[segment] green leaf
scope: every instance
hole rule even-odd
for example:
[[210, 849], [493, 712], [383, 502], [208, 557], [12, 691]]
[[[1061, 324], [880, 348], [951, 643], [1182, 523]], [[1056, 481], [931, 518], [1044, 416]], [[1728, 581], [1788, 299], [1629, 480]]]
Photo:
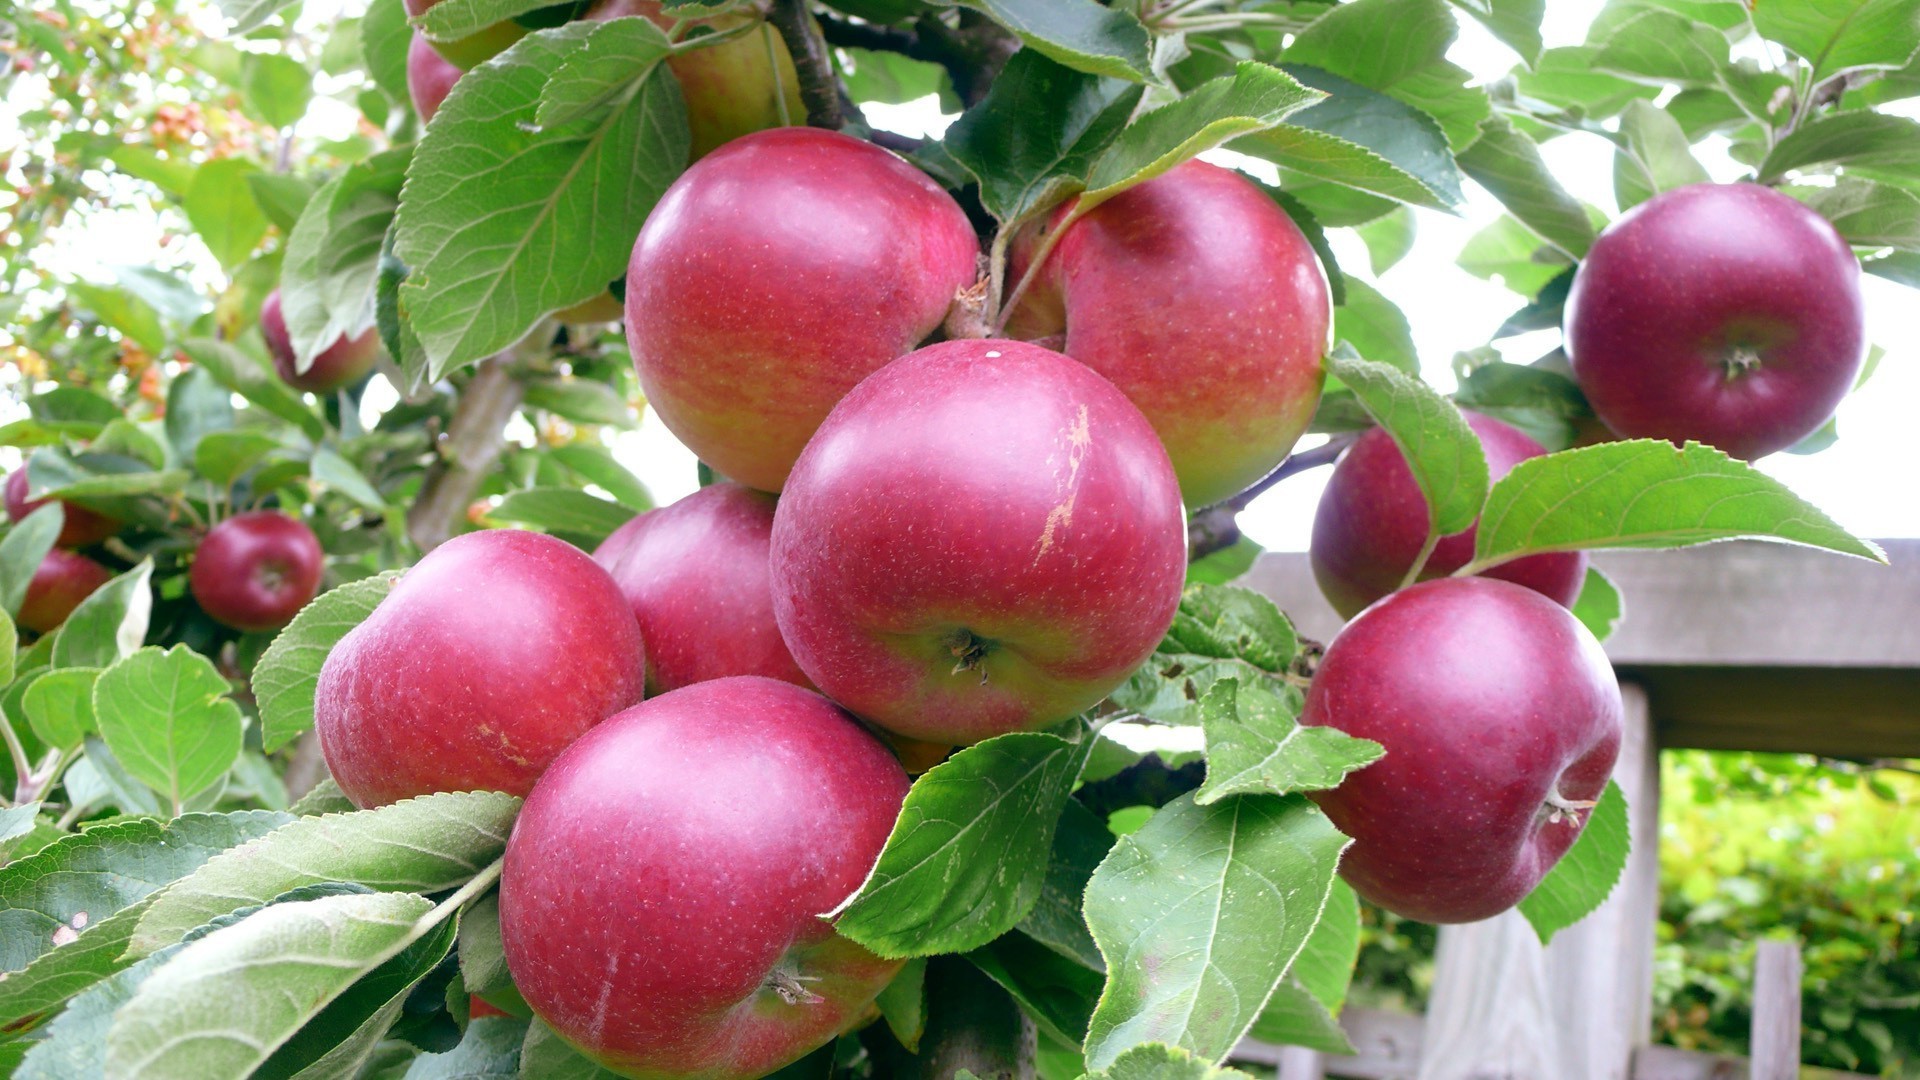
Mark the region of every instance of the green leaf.
[[634, 516], [632, 509], [580, 491], [564, 488], [533, 488], [510, 494], [486, 515], [491, 521], [524, 525], [544, 531], [588, 538], [597, 543]]
[[545, 5], [545, 0], [440, 0], [413, 23], [432, 40], [446, 42], [470, 36], [505, 20], [529, 13]]
[[162, 353], [168, 342], [168, 333], [157, 312], [148, 304], [122, 289], [80, 281], [65, 283], [68, 294], [101, 321], [134, 340], [151, 353]]
[[1415, 107], [1369, 87], [1311, 65], [1290, 63], [1284, 69], [1304, 84], [1330, 96], [1292, 115], [1288, 123], [1241, 141], [1234, 147], [1307, 175], [1354, 187], [1406, 203], [1450, 211], [1463, 203], [1461, 175], [1448, 148], [1447, 136], [1436, 120]]
[[262, 653], [252, 674], [252, 686], [259, 708], [263, 749], [270, 752], [282, 747], [313, 726], [317, 679], [328, 653], [348, 632], [365, 620], [392, 588], [398, 573], [390, 572], [330, 589], [303, 608]]
[[58, 501], [51, 501], [12, 526], [0, 541], [0, 604], [11, 618], [17, 616], [32, 577], [53, 547], [64, 522], [64, 508]]
[[604, 447], [586, 443], [576, 443], [552, 449], [547, 455], [548, 460], [568, 470], [583, 483], [598, 486], [610, 494], [622, 505], [637, 512], [652, 509], [655, 504], [645, 485]]
[[1576, 424], [1591, 417], [1591, 412], [1576, 384], [1567, 375], [1549, 368], [1500, 362], [1482, 365], [1463, 378], [1453, 399], [1459, 407], [1500, 419], [1520, 429], [1548, 449], [1564, 449], [1573, 441]]
[[55, 495], [63, 499], [103, 499], [154, 494], [165, 495], [182, 491], [191, 476], [184, 470], [153, 471], [143, 460], [122, 455], [85, 452], [71, 455], [59, 448], [49, 446], [37, 451], [29, 461], [30, 494], [34, 499]]
[[525, 403], [530, 407], [542, 409], [574, 422], [632, 428], [638, 422], [633, 410], [619, 393], [606, 382], [569, 376], [528, 379], [525, 389]]
[[183, 343], [183, 348], [194, 361], [197, 368], [205, 371], [224, 387], [266, 411], [296, 425], [311, 439], [319, 440], [326, 434], [326, 425], [304, 402], [300, 396], [274, 375], [266, 360], [227, 343], [208, 338], [191, 338]]
[[926, 1024], [925, 958], [909, 959], [873, 1002], [896, 1040], [910, 1052], [916, 1052]]
[[1548, 283], [1572, 266], [1571, 257], [1544, 242], [1538, 235], [1512, 217], [1503, 216], [1473, 235], [1462, 249], [1456, 261], [1461, 268], [1478, 277], [1495, 282], [1525, 297], [1533, 297]]
[[201, 476], [222, 488], [230, 487], [238, 478], [256, 465], [266, 454], [281, 447], [281, 440], [266, 432], [254, 428], [210, 432], [203, 436], [195, 447], [194, 464]]
[[1242, 587], [1202, 585], [1188, 585], [1167, 635], [1152, 657], [1111, 697], [1114, 704], [1167, 724], [1200, 724], [1199, 705], [1212, 685], [1222, 678], [1237, 678], [1249, 684], [1286, 671], [1296, 657], [1298, 642], [1292, 625], [1269, 598]]
[[162, 191], [177, 198], [184, 196], [191, 186], [195, 172], [195, 166], [183, 157], [163, 156], [151, 147], [135, 143], [121, 143], [110, 151], [108, 158], [121, 172], [159, 187]]
[[[108, 926], [109, 917], [132, 907], [223, 850], [265, 834], [290, 820], [290, 816], [266, 810], [223, 814], [189, 814], [165, 824], [146, 818], [100, 825], [64, 837], [37, 852], [0, 868], [0, 973], [0, 1016], [9, 1024], [49, 1004], [43, 989], [57, 983], [75, 988], [86, 983], [74, 981], [87, 965], [66, 962], [106, 943], [113, 956], [85, 956], [93, 962], [116, 959], [133, 925]], [[72, 992], [71, 988], [50, 998], [54, 1002]]]
[[40, 802], [30, 802], [0, 809], [0, 859], [4, 859], [11, 843], [34, 829], [40, 808]]
[[376, 284], [382, 247], [395, 215], [411, 154], [405, 149], [378, 154], [354, 165], [315, 193], [288, 237], [281, 279], [283, 314], [296, 355], [296, 370], [306, 371], [316, 356], [342, 337], [359, 336], [373, 323]]
[[92, 703], [93, 687], [102, 670], [97, 668], [70, 668], [50, 671], [34, 679], [21, 698], [21, 706], [35, 735], [47, 746], [71, 751], [81, 746], [87, 734], [98, 730]]
[[244, 158], [216, 158], [199, 166], [182, 205], [196, 232], [219, 263], [230, 270], [246, 260], [264, 237], [269, 225], [268, 219], [253, 199], [247, 178], [259, 168]]
[[1104, 971], [1104, 960], [1089, 932], [1082, 911], [1082, 902], [1089, 878], [1117, 840], [1108, 825], [1077, 800], [1068, 799], [1057, 825], [1046, 871], [1038, 898], [1018, 925], [1019, 931], [1090, 970]]
[[1630, 440], [1553, 453], [1519, 463], [1490, 490], [1476, 533], [1475, 570], [1537, 552], [1605, 548], [1668, 548], [1737, 538], [1768, 539], [1806, 545], [1881, 562], [1886, 558], [1877, 545], [1854, 537], [1776, 480], [1714, 448], [1691, 442], [1680, 448], [1660, 440]]
[[412, 271], [400, 288], [400, 301], [430, 363], [433, 380], [514, 344], [547, 313], [588, 299], [622, 273], [644, 217], [685, 164], [688, 144], [685, 107], [673, 78], [651, 77], [626, 103], [599, 116], [556, 128], [533, 128], [536, 108], [547, 79], [586, 43], [598, 24], [577, 22], [529, 35], [496, 59], [468, 73], [442, 107], [414, 154], [396, 224], [396, 254]]
[[1417, 374], [1419, 366], [1417, 353], [1408, 320], [1398, 306], [1366, 282], [1349, 278], [1343, 303], [1335, 309], [1335, 340], [1344, 341], [1362, 356], [1387, 364], [1410, 375]]
[[1617, 588], [1607, 576], [1597, 568], [1589, 567], [1580, 593], [1572, 610], [1574, 614], [1598, 640], [1604, 642], [1618, 625], [1624, 614], [1624, 601]]
[[1083, 213], [1132, 186], [1157, 177], [1185, 161], [1241, 135], [1269, 129], [1289, 115], [1322, 97], [1278, 68], [1250, 61], [1238, 64], [1233, 75], [1211, 79], [1179, 99], [1135, 119], [1093, 165], [1076, 212]]
[[424, 1054], [414, 1060], [403, 1080], [518, 1080], [522, 1077], [546, 1079], [543, 1074], [521, 1072], [521, 1046], [532, 1033], [528, 1021], [507, 1017], [485, 1017], [470, 1022], [460, 1043], [449, 1052]]
[[220, 10], [231, 22], [230, 33], [236, 36], [248, 33], [262, 26], [276, 13], [290, 4], [294, 0], [217, 0]]
[[1577, 922], [1602, 904], [1617, 882], [1628, 858], [1630, 844], [1627, 803], [1617, 783], [1610, 780], [1573, 845], [1518, 907], [1545, 945], [1556, 932]]
[[284, 54], [248, 52], [244, 55], [241, 91], [249, 112], [272, 128], [287, 128], [303, 118], [313, 96], [312, 75], [304, 65]]
[[1264, 1042], [1315, 1049], [1325, 1053], [1345, 1055], [1354, 1053], [1354, 1048], [1330, 1008], [1289, 976], [1275, 989], [1250, 1031], [1252, 1037]]
[[186, 799], [224, 778], [241, 751], [244, 721], [238, 705], [227, 696], [230, 686], [211, 661], [182, 644], [166, 651], [155, 645], [138, 650], [101, 671], [94, 686], [94, 708], [104, 740], [130, 774], [167, 797], [177, 811]]
[[1761, 36], [1785, 46], [1812, 65], [1816, 79], [1849, 68], [1884, 69], [1905, 67], [1920, 49], [1920, 0], [1770, 0], [1753, 6], [1752, 19]]
[[1297, 35], [1285, 54], [1286, 62], [1316, 65], [1374, 89], [1383, 89], [1428, 69], [1442, 61], [1458, 30], [1457, 23], [1444, 0], [1354, 0], [1332, 7]]
[[1512, 48], [1530, 65], [1537, 62], [1543, 50], [1541, 25], [1546, 9], [1546, 0], [1452, 0], [1455, 6], [1469, 13], [1484, 25], [1495, 37]]
[[288, 811], [296, 816], [306, 817], [353, 812], [357, 809], [339, 788], [336, 782], [329, 776], [321, 779], [315, 786], [293, 803]]
[[372, 0], [359, 24], [360, 46], [365, 68], [375, 85], [392, 101], [411, 104], [407, 81], [407, 57], [412, 33], [402, 0]]
[[1034, 905], [1045, 879], [1047, 859], [1062, 806], [1081, 771], [1094, 738], [1085, 734], [1075, 742], [1050, 733], [1016, 733], [998, 736], [963, 749], [915, 780], [878, 862], [861, 889], [838, 909], [837, 931], [883, 956], [906, 957], [965, 951], [985, 944], [1017, 924]]
[[[528, 1024], [518, 1058], [518, 1069], [504, 1075], [515, 1080], [619, 1080], [616, 1074], [602, 1068], [584, 1057], [566, 1043], [545, 1024], [536, 1018]], [[500, 1045], [501, 1060], [505, 1060], [504, 1037]], [[471, 1072], [462, 1072], [460, 1076], [473, 1076]]]
[[1463, 169], [1504, 204], [1517, 220], [1542, 238], [1575, 258], [1584, 257], [1596, 235], [1585, 207], [1562, 187], [1545, 163], [1536, 142], [1502, 118], [1483, 124], [1481, 138], [1458, 158]]
[[1020, 934], [1011, 933], [967, 954], [966, 958], [1009, 993], [1022, 1010], [1036, 1021], [1041, 1034], [1079, 1049], [1104, 981], [1101, 974], [1065, 957]]
[[1021, 220], [1081, 188], [1095, 161], [1124, 127], [1143, 92], [1138, 85], [1079, 72], [1053, 62], [1036, 50], [1016, 52], [990, 86], [987, 96], [953, 123], [943, 140], [948, 153], [979, 180], [981, 203], [1004, 224]]
[[1346, 840], [1305, 796], [1245, 796], [1201, 807], [1188, 794], [1163, 807], [1139, 830], [1121, 839], [1093, 876], [1086, 894], [1086, 919], [1107, 963], [1109, 979], [1092, 1019], [1086, 1043], [1088, 1068], [1105, 1069], [1131, 1046], [1163, 1040], [1211, 1060], [1225, 1056], [1246, 1032], [1319, 920]]
[[559, 127], [583, 118], [610, 104], [634, 83], [650, 75], [657, 64], [674, 50], [663, 31], [646, 18], [619, 18], [600, 23], [588, 36], [583, 47], [572, 52], [559, 65], [544, 85], [534, 121], [541, 128]]
[[300, 818], [249, 845], [217, 857], [174, 886], [144, 916], [127, 952], [136, 958], [164, 948], [201, 923], [302, 886], [331, 881], [354, 881], [385, 892], [435, 893], [462, 885], [503, 853], [508, 832], [522, 800], [496, 791], [433, 794], [374, 809], [345, 814]]
[[1075, 70], [1143, 82], [1150, 69], [1148, 32], [1138, 19], [1128, 12], [1103, 6], [1095, 0], [962, 0], [1017, 35], [1023, 43], [1051, 59]]
[[353, 464], [331, 447], [322, 447], [314, 451], [310, 461], [311, 476], [314, 481], [345, 496], [358, 505], [377, 514], [384, 514], [388, 506], [382, 496]]
[[1911, 118], [1863, 111], [1832, 114], [1809, 121], [1777, 142], [1761, 164], [1758, 177], [1762, 182], [1777, 179], [1790, 172], [1816, 166], [1845, 166], [1849, 171], [1877, 169], [1903, 171], [1920, 166], [1920, 123]]
[[1488, 468], [1477, 438], [1455, 405], [1425, 384], [1389, 366], [1371, 361], [1328, 357], [1327, 369], [1355, 392], [1366, 409], [1400, 447], [1427, 502], [1433, 534], [1444, 537], [1471, 527], [1487, 494]]
[[1831, 187], [1800, 187], [1785, 189], [1829, 220], [1850, 244], [1863, 247], [1890, 247], [1906, 251], [1920, 251], [1920, 194], [1893, 185], [1843, 177]]
[[153, 568], [151, 560], [147, 559], [111, 580], [82, 601], [59, 630], [53, 646], [52, 661], [55, 668], [105, 668], [139, 648], [146, 635], [153, 599], [149, 583]]
[[234, 425], [234, 411], [228, 391], [210, 374], [197, 368], [189, 368], [176, 376], [168, 392], [166, 414], [164, 423], [167, 438], [181, 462], [193, 461], [199, 440], [210, 432], [232, 429]]
[[1184, 1049], [1159, 1042], [1148, 1042], [1133, 1046], [1113, 1060], [1107, 1068], [1088, 1074], [1085, 1080], [1252, 1080], [1250, 1075], [1237, 1069], [1214, 1066], [1211, 1062]]
[[155, 1080], [209, 1080], [247, 1077], [339, 994], [432, 929], [433, 902], [403, 893], [337, 895], [311, 901], [276, 904], [190, 944], [146, 980], [115, 1016], [107, 1041], [107, 1074]]
[[126, 419], [114, 419], [104, 427], [89, 448], [96, 453], [122, 455], [137, 459], [154, 470], [166, 466], [167, 449], [161, 442], [140, 426]]
[[1717, 29], [1671, 11], [1647, 9], [1623, 22], [1603, 41], [1591, 61], [1596, 68], [1634, 80], [1661, 83], [1673, 82], [1688, 85], [1714, 85], [1731, 62], [1728, 38]]
[[1614, 163], [1614, 183], [1616, 202], [1623, 211], [1659, 193], [1710, 179], [1706, 171], [1692, 155], [1686, 135], [1669, 113], [1645, 101], [1633, 101], [1621, 116], [1619, 144]]
[[1367, 247], [1371, 272], [1377, 277], [1387, 272], [1414, 248], [1416, 225], [1411, 211], [1403, 207], [1373, 222], [1356, 227], [1354, 231]]
[[1226, 584], [1242, 576], [1251, 569], [1264, 549], [1256, 542], [1243, 535], [1228, 547], [1211, 553], [1189, 563], [1186, 578], [1187, 584]]
[[[904, 104], [929, 95], [941, 95], [944, 112], [949, 110], [947, 102], [955, 100], [950, 79], [945, 69], [936, 63], [914, 59], [900, 53], [842, 46], [834, 50], [845, 85], [856, 103]], [[1005, 67], [993, 82], [1004, 76]], [[1029, 55], [1041, 57], [1036, 50]]]
[[1195, 794], [1195, 802], [1206, 806], [1228, 796], [1262, 792], [1280, 793], [1335, 788], [1348, 773], [1373, 762], [1385, 753], [1381, 745], [1325, 727], [1302, 726], [1297, 721], [1303, 702], [1301, 693], [1291, 685], [1273, 689], [1252, 682], [1243, 691], [1237, 679], [1224, 679], [1211, 685], [1200, 706], [1207, 747], [1207, 780]]
[[470, 992], [489, 999], [505, 998], [518, 1001], [520, 996], [505, 962], [499, 919], [499, 900], [496, 890], [475, 902], [463, 917], [458, 940], [459, 966], [466, 986]]
[[1289, 969], [1288, 981], [1297, 984], [1328, 1010], [1338, 1011], [1344, 1001], [1353, 976], [1361, 942], [1361, 919], [1357, 895], [1345, 881], [1335, 880], [1319, 922]]

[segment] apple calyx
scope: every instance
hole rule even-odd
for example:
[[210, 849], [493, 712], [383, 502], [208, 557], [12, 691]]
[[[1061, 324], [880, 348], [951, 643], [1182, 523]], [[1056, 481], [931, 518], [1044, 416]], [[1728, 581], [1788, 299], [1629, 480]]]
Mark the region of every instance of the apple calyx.
[[1548, 824], [1557, 824], [1564, 819], [1577, 827], [1581, 824], [1580, 812], [1591, 809], [1598, 804], [1595, 800], [1577, 800], [1569, 799], [1561, 795], [1556, 787], [1547, 795], [1543, 809]]
[[989, 308], [990, 281], [983, 277], [970, 285], [956, 290], [953, 301], [942, 323], [941, 332], [946, 340], [983, 339], [995, 336], [993, 312]]
[[1750, 345], [1734, 345], [1729, 348], [1723, 362], [1726, 383], [1732, 383], [1745, 375], [1760, 369], [1763, 358], [1758, 348]]
[[994, 643], [963, 627], [949, 632], [943, 639], [943, 643], [957, 661], [951, 674], [957, 675], [971, 671], [979, 671], [981, 684], [987, 683], [987, 672], [984, 666], [985, 660], [994, 647]]
[[811, 1005], [823, 1002], [824, 998], [806, 988], [805, 983], [818, 981], [817, 977], [803, 976], [786, 963], [773, 968], [767, 977], [765, 986], [789, 1005]]

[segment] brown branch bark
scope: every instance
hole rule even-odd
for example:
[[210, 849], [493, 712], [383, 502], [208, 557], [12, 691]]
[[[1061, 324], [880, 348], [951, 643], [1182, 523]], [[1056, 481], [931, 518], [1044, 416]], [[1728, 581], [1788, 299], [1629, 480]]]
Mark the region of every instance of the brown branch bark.
[[780, 34], [792, 56], [799, 79], [800, 96], [807, 112], [807, 124], [837, 131], [844, 124], [838, 80], [827, 45], [811, 23], [805, 0], [774, 0], [767, 19]]
[[962, 10], [953, 26], [932, 13], [920, 18], [912, 28], [882, 27], [823, 14], [818, 21], [825, 41], [833, 46], [896, 52], [920, 61], [938, 64], [947, 70], [958, 95], [970, 106], [984, 97], [994, 77], [1019, 47], [1019, 40], [995, 23], [975, 12]]
[[1336, 435], [1322, 446], [1291, 455], [1265, 477], [1240, 493], [1194, 513], [1189, 524], [1189, 559], [1195, 560], [1232, 546], [1241, 536], [1236, 516], [1262, 494], [1290, 476], [1333, 463], [1357, 436], [1350, 434]]
[[938, 956], [929, 960], [926, 978], [928, 1016], [918, 1055], [918, 1076], [923, 1080], [948, 1080], [963, 1068], [983, 1080], [1032, 1080], [1035, 1075], [1035, 1028], [1005, 991], [965, 959], [955, 956]]
[[407, 515], [407, 534], [424, 553], [430, 551], [455, 535], [482, 480], [495, 467], [505, 447], [504, 428], [524, 398], [524, 385], [517, 376], [513, 349], [482, 362], [460, 392], [452, 421], [438, 448], [438, 455]]

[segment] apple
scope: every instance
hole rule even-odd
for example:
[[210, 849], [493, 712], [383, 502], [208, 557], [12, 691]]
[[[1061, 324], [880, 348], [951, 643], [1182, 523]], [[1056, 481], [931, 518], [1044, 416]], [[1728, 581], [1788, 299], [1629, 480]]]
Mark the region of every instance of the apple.
[[730, 675], [762, 675], [809, 687], [784, 643], [774, 620], [768, 553], [776, 503], [773, 497], [729, 482], [708, 486], [665, 508], [647, 512], [626, 523], [603, 543], [594, 556], [610, 573], [636, 614], [648, 652], [647, 690], [650, 695]]
[[[1313, 524], [1310, 561], [1323, 595], [1342, 616], [1349, 618], [1398, 587], [1426, 541], [1431, 522], [1425, 500], [1399, 447], [1384, 430], [1376, 428], [1363, 434], [1341, 457], [1321, 497]], [[1506, 563], [1487, 571], [1487, 575], [1527, 586], [1571, 609], [1584, 584], [1588, 560], [1584, 551], [1537, 555]], [[1504, 476], [1517, 462], [1546, 453], [1545, 448], [1515, 427], [1482, 414], [1467, 412], [1464, 418], [1480, 440], [1493, 480]], [[1476, 530], [1472, 527], [1439, 540], [1426, 564], [1422, 579], [1449, 575], [1471, 560]]]
[[838, 935], [822, 916], [859, 889], [887, 841], [908, 787], [907, 777], [886, 749], [840, 708], [816, 694], [777, 680], [743, 676], [702, 683], [655, 697], [604, 722], [562, 753], [531, 792], [509, 838], [500, 890], [501, 934], [509, 973], [537, 1016], [586, 1056], [624, 1076], [750, 1080], [796, 1060], [866, 1017], [869, 1004], [901, 967]]
[[1701, 441], [1748, 460], [1791, 447], [1823, 426], [1859, 377], [1867, 350], [1859, 262], [1833, 226], [1803, 203], [1761, 185], [1694, 184], [1663, 193], [1629, 210], [1602, 232], [1577, 271], [1565, 307], [1565, 341], [1574, 376], [1601, 420], [1622, 437]]
[[[122, 525], [121, 521], [66, 500], [60, 500], [63, 511], [63, 523], [55, 543], [60, 548], [77, 549], [99, 543], [119, 532]], [[24, 465], [8, 476], [4, 488], [5, 507], [9, 521], [18, 522], [47, 503], [48, 499], [28, 499], [29, 479], [27, 469]]]
[[331, 773], [348, 798], [363, 809], [433, 792], [498, 789], [522, 796], [562, 750], [603, 719], [641, 700], [646, 662], [639, 626], [614, 581], [586, 554], [560, 540], [526, 531], [491, 530], [457, 536], [429, 553], [401, 578], [372, 614], [336, 644], [322, 667], [316, 691], [315, 725]]
[[273, 510], [240, 513], [215, 525], [197, 545], [189, 577], [190, 589], [197, 603], [210, 617], [227, 626], [245, 631], [271, 631], [286, 625], [317, 594], [324, 567], [324, 551], [311, 529], [300, 521]]
[[1093, 706], [1127, 678], [1161, 641], [1179, 604], [1186, 564], [1186, 531], [1176, 478], [1151, 425], [1114, 386], [1083, 365], [1034, 344], [991, 339], [946, 341], [911, 353], [866, 379], [836, 407], [805, 450], [775, 511], [771, 558], [775, 615], [799, 668], [829, 697], [891, 733], [929, 742], [966, 745], [1006, 732], [1045, 728]]
[[[506, 19], [488, 26], [466, 37], [450, 41], [429, 41], [430, 45], [446, 59], [462, 70], [469, 70], [507, 49], [527, 33], [527, 28], [512, 19]], [[403, 5], [410, 20], [418, 20], [442, 0], [403, 0]]]
[[416, 30], [412, 36], [408, 52], [406, 69], [409, 94], [416, 113], [423, 124], [430, 122], [463, 73], [461, 69], [443, 57], [426, 37]]
[[[1262, 478], [1286, 457], [1318, 407], [1332, 316], [1329, 284], [1316, 252], [1296, 224], [1259, 187], [1233, 171], [1194, 160], [1110, 199], [1067, 228], [1016, 306], [1006, 331], [1017, 338], [1061, 340], [1061, 350], [1109, 378], [1146, 415], [1168, 449], [1188, 505], [1198, 507], [1227, 498]], [[1037, 230], [1024, 232], [1014, 244], [1008, 280], [1017, 282], [1027, 271], [1040, 238]], [[1073, 209], [1070, 203], [1055, 211], [1048, 228], [1056, 228]]]
[[648, 400], [675, 435], [720, 474], [759, 490], [778, 491], [807, 440], [835, 403], [863, 377], [914, 348], [940, 327], [956, 293], [976, 280], [977, 240], [967, 217], [950, 196], [924, 174], [886, 150], [846, 135], [813, 128], [778, 128], [741, 137], [702, 159], [677, 179], [651, 213], [635, 244], [627, 278], [626, 326], [633, 359]]
[[[768, 24], [749, 15], [738, 13], [711, 18], [687, 20], [688, 25], [725, 33], [759, 20], [759, 28], [717, 44], [676, 54], [666, 62], [679, 83], [686, 104], [691, 138], [690, 155], [693, 161], [745, 134], [788, 124], [803, 124], [807, 109], [799, 93], [799, 79], [785, 40]], [[641, 16], [667, 30], [680, 18], [663, 12], [660, 0], [597, 0], [583, 17], [592, 21], [630, 16]]]
[[1586, 806], [1600, 797], [1618, 754], [1623, 722], [1623, 698], [1600, 643], [1566, 609], [1529, 588], [1486, 577], [1431, 580], [1393, 594], [1364, 611], [1334, 638], [1312, 680], [1301, 722], [1380, 742], [1386, 756], [1312, 797], [1352, 842], [1339, 871], [1363, 898], [1403, 916], [1430, 923], [1470, 922], [1494, 916], [1521, 901], [1564, 854], [1584, 827]]
[[302, 373], [297, 370], [295, 351], [285, 319], [280, 289], [276, 288], [265, 298], [260, 311], [260, 327], [276, 370], [282, 381], [297, 390], [323, 394], [354, 384], [367, 375], [378, 357], [380, 346], [376, 328], [370, 327], [354, 337], [341, 336], [319, 353], [307, 371]]
[[15, 621], [21, 626], [40, 633], [48, 633], [58, 628], [72, 613], [79, 604], [113, 577], [112, 572], [93, 560], [73, 552], [56, 547], [48, 551], [30, 580]]

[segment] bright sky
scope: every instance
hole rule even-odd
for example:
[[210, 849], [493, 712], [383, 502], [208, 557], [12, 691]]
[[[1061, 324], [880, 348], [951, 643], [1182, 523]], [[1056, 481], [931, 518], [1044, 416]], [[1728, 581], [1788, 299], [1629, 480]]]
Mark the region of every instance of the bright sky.
[[[1840, 407], [1838, 444], [1813, 457], [1774, 454], [1760, 465], [1858, 534], [1874, 537], [1920, 536], [1920, 455], [1915, 454], [1909, 403], [1920, 401], [1920, 343], [1913, 332], [1916, 292], [1871, 276], [1865, 278], [1869, 339], [1888, 350], [1866, 391]], [[1443, 388], [1452, 388], [1451, 359], [1456, 352], [1477, 347], [1521, 302], [1513, 293], [1461, 271], [1452, 261], [1469, 238], [1503, 212], [1488, 194], [1469, 181], [1467, 205], [1458, 217], [1419, 210], [1415, 250], [1375, 283], [1408, 315], [1428, 381]], [[104, 264], [126, 261], [134, 248], [158, 249], [158, 221], [125, 214], [123, 219], [97, 220], [36, 261], [58, 273], [104, 278]], [[648, 410], [638, 431], [617, 436], [614, 450], [664, 504], [691, 492], [696, 486], [694, 459]], [[1326, 469], [1292, 478], [1256, 502], [1240, 519], [1246, 533], [1269, 549], [1304, 550]], [[1613, 212], [1611, 144], [1597, 135], [1566, 135], [1543, 147], [1550, 165], [1575, 196]], [[1451, 58], [1484, 80], [1510, 71], [1518, 57], [1465, 17]], [[909, 135], [939, 134], [951, 120], [931, 97], [899, 106], [868, 106], [876, 125]], [[1601, 4], [1600, 0], [1557, 0], [1548, 6], [1544, 33], [1548, 46], [1578, 43]], [[354, 123], [350, 106], [321, 98], [302, 130], [310, 135]], [[1349, 275], [1369, 278], [1365, 249], [1352, 234], [1337, 230], [1332, 240], [1339, 263]], [[1551, 331], [1500, 342], [1505, 359], [1525, 363], [1548, 351], [1558, 339]], [[1736, 179], [1745, 170], [1711, 145], [1700, 152], [1717, 179]], [[358, 8], [356, 0], [309, 4], [302, 23], [323, 24], [339, 7]], [[379, 385], [366, 402], [371, 411], [392, 403], [392, 390]], [[1257, 171], [1262, 163], [1234, 160]], [[12, 124], [0, 119], [0, 136]]]

